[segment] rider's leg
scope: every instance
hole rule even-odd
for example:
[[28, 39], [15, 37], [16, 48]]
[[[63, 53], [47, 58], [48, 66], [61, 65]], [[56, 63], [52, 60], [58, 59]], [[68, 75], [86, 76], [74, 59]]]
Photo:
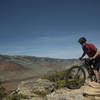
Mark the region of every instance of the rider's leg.
[[100, 83], [99, 76], [99, 71], [94, 69], [93, 71], [94, 71], [96, 77], [97, 83]]
[[97, 82], [100, 83], [100, 79], [99, 81], [100, 77], [99, 79], [100, 76], [99, 75], [100, 63], [100, 62], [97, 62], [94, 66], [94, 71], [96, 78]]

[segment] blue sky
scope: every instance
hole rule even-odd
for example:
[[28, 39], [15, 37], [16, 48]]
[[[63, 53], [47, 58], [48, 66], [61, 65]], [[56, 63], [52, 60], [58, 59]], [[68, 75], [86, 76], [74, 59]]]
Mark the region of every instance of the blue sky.
[[95, 44], [99, 49], [100, 47], [100, 0], [0, 0], [0, 54], [15, 55], [21, 55], [38, 56], [43, 57], [64, 58], [66, 59], [71, 58], [77, 58], [82, 55], [82, 51], [81, 47], [77, 42], [77, 41], [81, 36], [85, 36], [87, 38], [88, 42]]

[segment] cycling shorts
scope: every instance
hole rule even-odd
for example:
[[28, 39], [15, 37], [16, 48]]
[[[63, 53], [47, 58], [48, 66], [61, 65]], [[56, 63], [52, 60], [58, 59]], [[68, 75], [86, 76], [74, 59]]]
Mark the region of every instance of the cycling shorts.
[[100, 62], [98, 62], [93, 65], [95, 70], [98, 70], [99, 72], [100, 66]]

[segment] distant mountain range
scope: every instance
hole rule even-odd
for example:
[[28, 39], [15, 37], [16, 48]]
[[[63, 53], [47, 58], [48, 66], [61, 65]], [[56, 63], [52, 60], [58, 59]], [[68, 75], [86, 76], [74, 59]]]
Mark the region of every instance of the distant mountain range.
[[42, 57], [28, 56], [12, 56], [4, 55], [0, 55], [0, 62], [4, 62], [2, 63], [6, 62], [5, 63], [9, 62], [10, 63], [17, 64], [18, 67], [18, 65], [21, 66], [28, 68], [41, 67], [54, 67], [58, 66], [63, 67], [65, 64], [65, 66], [70, 64], [78, 60], [74, 59], [58, 59], [52, 58]]

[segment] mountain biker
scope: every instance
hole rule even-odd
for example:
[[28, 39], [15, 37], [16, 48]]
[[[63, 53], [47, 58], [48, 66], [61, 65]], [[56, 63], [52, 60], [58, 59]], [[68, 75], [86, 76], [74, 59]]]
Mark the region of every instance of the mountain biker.
[[97, 82], [98, 83], [100, 83], [99, 76], [100, 62], [100, 52], [96, 47], [95, 45], [88, 43], [87, 42], [86, 38], [85, 37], [81, 37], [78, 41], [81, 45], [83, 50], [83, 52], [82, 56], [78, 59], [82, 60], [82, 59], [87, 53], [88, 56], [91, 60], [93, 64], [93, 70], [95, 74]]

